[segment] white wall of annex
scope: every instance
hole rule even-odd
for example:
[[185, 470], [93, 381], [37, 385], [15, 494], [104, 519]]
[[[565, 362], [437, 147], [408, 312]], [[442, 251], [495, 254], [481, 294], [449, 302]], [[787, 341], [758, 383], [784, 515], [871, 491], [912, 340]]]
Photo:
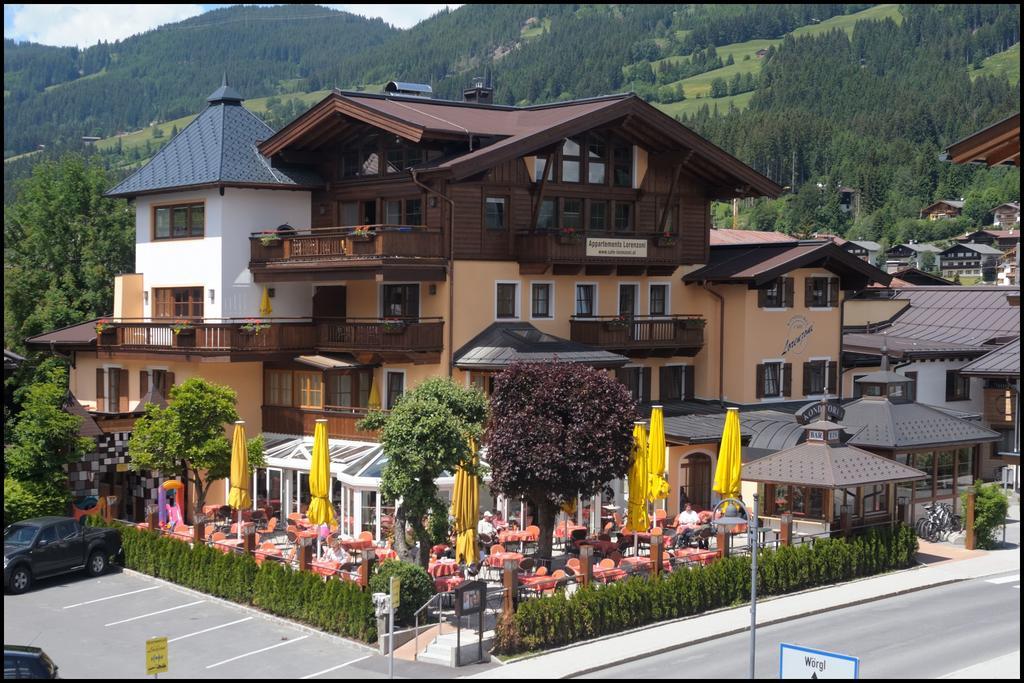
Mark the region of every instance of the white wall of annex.
[[[142, 196], [136, 199], [136, 257], [135, 272], [143, 275], [143, 289], [149, 293], [148, 302], [144, 304], [144, 316], [151, 317], [154, 300], [152, 288], [169, 287], [202, 286], [204, 290], [204, 315], [208, 318], [221, 317], [221, 304], [223, 300], [216, 290], [214, 303], [210, 303], [208, 293], [209, 289], [220, 290], [222, 279], [221, 253], [223, 200], [216, 189], [201, 190]], [[197, 202], [205, 201], [205, 234], [203, 238], [154, 241], [152, 233], [152, 206], [156, 204]]]
[[929, 360], [915, 362], [905, 365], [899, 364], [897, 372], [904, 374], [908, 371], [917, 373], [917, 402], [958, 411], [981, 414], [984, 409], [983, 393], [984, 383], [983, 378], [971, 378], [970, 400], [946, 402], [946, 371], [960, 369], [967, 364], [969, 360]]
[[[222, 198], [223, 212], [220, 225], [224, 250], [218, 296], [222, 317], [258, 317], [263, 286], [253, 282], [248, 266], [250, 254], [249, 238], [251, 233], [276, 229], [280, 225], [286, 223], [297, 230], [308, 230], [310, 226], [311, 208], [311, 194], [303, 191], [226, 188]], [[311, 313], [312, 287], [306, 283], [274, 283], [275, 296], [271, 301], [274, 317], [308, 317]]]

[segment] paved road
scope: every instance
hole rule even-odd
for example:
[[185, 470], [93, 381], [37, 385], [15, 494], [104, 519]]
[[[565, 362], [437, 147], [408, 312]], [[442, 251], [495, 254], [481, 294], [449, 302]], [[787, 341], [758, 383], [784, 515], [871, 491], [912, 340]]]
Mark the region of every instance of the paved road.
[[[61, 678], [136, 678], [145, 676], [145, 640], [157, 636], [169, 637], [169, 672], [160, 678], [386, 678], [388, 661], [367, 646], [302, 629], [258, 613], [146, 577], [116, 570], [96, 579], [77, 574], [37, 582], [34, 589], [20, 596], [4, 595], [4, 643], [41, 646], [58, 665]], [[443, 667], [395, 660], [395, 677], [442, 678], [478, 671], [479, 667], [466, 667], [459, 671]]]
[[[937, 678], [1020, 650], [1020, 574], [1016, 572], [935, 588], [758, 629], [756, 666], [758, 678], [778, 678], [779, 643], [785, 642], [859, 657], [861, 678]], [[697, 677], [705, 679], [744, 678], [748, 673], [749, 633], [719, 639], [621, 665], [585, 676], [589, 678], [616, 678], [620, 680], [648, 680], [667, 677]], [[1015, 669], [1007, 674], [1019, 674], [1019, 657]]]

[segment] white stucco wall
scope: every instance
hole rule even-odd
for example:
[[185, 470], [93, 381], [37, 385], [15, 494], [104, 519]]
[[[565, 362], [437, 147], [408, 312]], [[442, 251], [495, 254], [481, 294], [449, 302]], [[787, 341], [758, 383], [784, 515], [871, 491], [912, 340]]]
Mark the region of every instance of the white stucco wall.
[[[139, 197], [136, 201], [136, 272], [144, 275], [143, 289], [150, 292], [149, 301], [144, 307], [144, 316], [152, 317], [152, 288], [202, 286], [204, 290], [204, 314], [206, 318], [258, 317], [262, 287], [253, 283], [249, 269], [249, 233], [272, 229], [285, 222], [299, 230], [308, 229], [311, 212], [310, 192], [225, 188], [223, 197], [217, 189], [170, 193]], [[200, 239], [164, 240], [152, 241], [152, 205], [205, 201], [205, 236]], [[275, 286], [275, 297], [272, 301], [273, 317], [303, 317], [311, 314], [312, 287], [302, 283], [283, 284]], [[214, 289], [214, 299], [211, 304], [209, 292]]]
[[980, 378], [971, 378], [970, 400], [946, 402], [946, 371], [962, 368], [969, 360], [936, 360], [934, 361], [916, 361], [907, 365], [899, 364], [897, 371], [900, 375], [909, 372], [917, 372], [917, 402], [964, 412], [983, 413], [983, 392], [984, 380]]

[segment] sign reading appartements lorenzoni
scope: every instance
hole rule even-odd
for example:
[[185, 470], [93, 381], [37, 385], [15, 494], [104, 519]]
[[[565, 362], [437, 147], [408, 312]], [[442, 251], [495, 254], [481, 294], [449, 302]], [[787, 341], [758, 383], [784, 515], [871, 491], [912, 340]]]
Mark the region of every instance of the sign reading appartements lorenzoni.
[[586, 249], [586, 257], [628, 257], [647, 258], [647, 240], [641, 239], [595, 238], [587, 238]]

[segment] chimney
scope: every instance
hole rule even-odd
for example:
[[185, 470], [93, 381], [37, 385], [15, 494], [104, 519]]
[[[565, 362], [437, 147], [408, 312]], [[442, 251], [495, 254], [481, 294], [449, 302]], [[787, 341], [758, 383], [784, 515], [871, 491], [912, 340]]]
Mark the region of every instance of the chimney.
[[493, 104], [493, 88], [485, 84], [484, 79], [478, 77], [474, 79], [473, 86], [464, 90], [463, 94], [464, 98], [464, 102], [478, 104]]

